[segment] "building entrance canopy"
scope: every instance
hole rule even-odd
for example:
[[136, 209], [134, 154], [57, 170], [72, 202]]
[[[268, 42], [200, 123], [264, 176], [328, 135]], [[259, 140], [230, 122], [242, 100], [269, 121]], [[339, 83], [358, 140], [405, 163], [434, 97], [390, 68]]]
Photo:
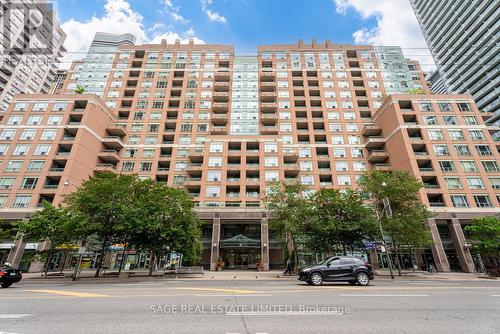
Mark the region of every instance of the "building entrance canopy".
[[239, 234], [235, 236], [227, 239], [222, 240], [220, 243], [220, 248], [260, 248], [260, 240], [253, 239], [241, 234]]

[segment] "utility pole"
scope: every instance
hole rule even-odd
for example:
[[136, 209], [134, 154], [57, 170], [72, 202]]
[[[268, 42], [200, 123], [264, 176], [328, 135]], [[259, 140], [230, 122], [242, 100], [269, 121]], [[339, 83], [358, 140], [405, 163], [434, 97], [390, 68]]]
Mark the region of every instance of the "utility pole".
[[388, 249], [382, 225], [382, 220], [377, 208], [375, 206], [375, 211], [377, 218], [378, 225], [379, 227], [383, 245], [387, 257], [387, 261], [391, 279], [395, 279], [395, 278], [392, 267], [391, 261], [389, 256]]

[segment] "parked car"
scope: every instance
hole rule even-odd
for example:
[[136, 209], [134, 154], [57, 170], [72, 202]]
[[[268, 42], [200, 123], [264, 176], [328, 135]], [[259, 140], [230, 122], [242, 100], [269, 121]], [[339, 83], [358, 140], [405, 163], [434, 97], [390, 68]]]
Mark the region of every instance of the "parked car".
[[374, 278], [373, 272], [370, 264], [359, 258], [347, 256], [334, 256], [323, 261], [316, 265], [308, 266], [300, 269], [299, 272], [298, 280], [304, 281], [311, 285], [320, 285], [324, 282], [347, 282], [353, 285], [358, 284], [364, 286], [368, 285]]
[[6, 264], [0, 265], [0, 286], [3, 288], [7, 288], [11, 286], [11, 285], [20, 281], [21, 281], [22, 277], [22, 271], [12, 268], [9, 263], [4, 263]]

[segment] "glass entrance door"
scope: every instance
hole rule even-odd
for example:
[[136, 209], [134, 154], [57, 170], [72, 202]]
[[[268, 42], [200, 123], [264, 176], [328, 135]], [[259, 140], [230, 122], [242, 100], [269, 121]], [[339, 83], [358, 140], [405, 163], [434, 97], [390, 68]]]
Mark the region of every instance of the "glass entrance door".
[[256, 269], [256, 265], [257, 259], [260, 255], [260, 249], [243, 248], [238, 249], [221, 249], [221, 256], [225, 264], [225, 269]]

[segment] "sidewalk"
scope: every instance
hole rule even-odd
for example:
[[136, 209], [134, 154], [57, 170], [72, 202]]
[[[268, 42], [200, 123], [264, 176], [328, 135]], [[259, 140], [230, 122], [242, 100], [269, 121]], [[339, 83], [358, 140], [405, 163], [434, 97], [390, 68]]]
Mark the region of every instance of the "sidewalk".
[[[94, 277], [94, 271], [81, 271], [78, 282], [92, 283], [95, 282], [128, 282], [163, 279], [168, 280], [182, 279], [197, 280], [289, 280], [296, 281], [298, 276], [283, 276], [281, 269], [262, 272], [243, 270], [226, 270], [218, 272], [206, 271], [204, 275], [178, 275], [176, 278], [175, 274], [163, 275], [163, 272], [154, 272], [152, 277], [148, 277], [148, 271], [135, 271], [134, 275], [130, 277], [118, 277], [116, 272], [113, 276], [108, 273], [98, 278]], [[423, 271], [404, 271], [400, 277], [395, 270], [395, 280], [472, 280], [495, 279], [488, 276], [466, 273], [454, 273], [456, 272], [430, 274]], [[45, 280], [40, 273], [23, 273], [23, 282], [41, 283], [42, 282], [53, 283], [70, 282], [73, 271], [65, 271], [65, 276], [50, 276]], [[375, 280], [391, 280], [389, 271], [385, 270], [375, 270]]]

